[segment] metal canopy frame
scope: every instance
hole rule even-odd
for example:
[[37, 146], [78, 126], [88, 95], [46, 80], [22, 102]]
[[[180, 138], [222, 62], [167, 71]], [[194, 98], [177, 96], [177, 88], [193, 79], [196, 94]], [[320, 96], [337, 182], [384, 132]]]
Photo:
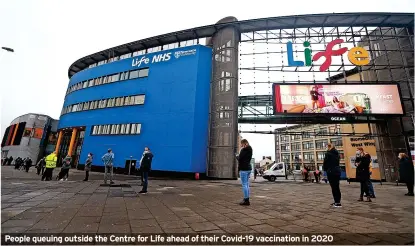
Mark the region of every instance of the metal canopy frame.
[[191, 40], [198, 40], [201, 38], [211, 37], [216, 31], [227, 26], [232, 25], [237, 28], [240, 32], [250, 32], [263, 30], [318, 27], [329, 27], [354, 26], [405, 27], [414, 25], [414, 17], [413, 13], [333, 13], [331, 14], [299, 15], [278, 17], [256, 19], [216, 24], [193, 28], [161, 35], [136, 41], [111, 48], [92, 54], [77, 60], [69, 68], [68, 75], [70, 79], [74, 74], [87, 68], [91, 65], [98, 62], [109, 59], [117, 54], [117, 56], [127, 54], [134, 51], [147, 50], [154, 47]]

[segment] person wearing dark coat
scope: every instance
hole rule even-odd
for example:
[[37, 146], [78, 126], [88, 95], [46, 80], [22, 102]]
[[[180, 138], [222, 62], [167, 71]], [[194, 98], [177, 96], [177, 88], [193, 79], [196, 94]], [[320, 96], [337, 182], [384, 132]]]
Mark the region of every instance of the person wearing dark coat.
[[367, 202], [371, 202], [371, 197], [374, 197], [373, 196], [370, 192], [369, 186], [370, 174], [370, 166], [371, 158], [370, 154], [366, 153], [363, 148], [359, 147], [356, 152], [356, 158], [355, 162], [356, 170], [356, 178], [360, 183], [361, 190], [360, 195], [358, 201], [363, 201], [363, 195], [367, 193]]
[[340, 179], [341, 174], [340, 163], [340, 156], [334, 145], [330, 142], [327, 147], [328, 147], [327, 151], [324, 158], [323, 166], [323, 170], [327, 173], [327, 177], [332, 190], [333, 200], [334, 198], [334, 203], [331, 204], [332, 207], [337, 208], [342, 207], [341, 202]]
[[414, 168], [413, 161], [409, 158], [407, 154], [403, 153], [399, 153], [398, 157], [399, 159], [399, 173], [401, 182], [402, 182], [406, 183], [408, 191], [408, 193], [404, 195], [409, 196], [414, 196]]
[[13, 158], [11, 155], [10, 158], [9, 157], [7, 165], [11, 165], [13, 160]]
[[32, 161], [31, 158], [28, 158], [26, 159], [25, 168], [26, 171], [27, 173], [32, 165]]
[[149, 173], [151, 170], [151, 166], [152, 160], [154, 156], [148, 147], [145, 147], [145, 152], [143, 157], [142, 157], [140, 169], [142, 173], [143, 181], [144, 181], [142, 190], [138, 193], [145, 194], [147, 193], [148, 183], [148, 177]]
[[241, 149], [239, 155], [236, 156], [238, 160], [238, 169], [241, 181], [244, 198], [240, 205], [244, 206], [248, 206], [250, 205], [249, 194], [250, 196], [249, 184], [249, 180], [252, 169], [251, 161], [253, 153], [252, 147], [251, 147], [246, 139], [242, 139], [241, 142]]
[[37, 170], [37, 174], [40, 175], [40, 173], [42, 173], [42, 177], [43, 176], [46, 164], [45, 157], [43, 157], [37, 164], [36, 166]]

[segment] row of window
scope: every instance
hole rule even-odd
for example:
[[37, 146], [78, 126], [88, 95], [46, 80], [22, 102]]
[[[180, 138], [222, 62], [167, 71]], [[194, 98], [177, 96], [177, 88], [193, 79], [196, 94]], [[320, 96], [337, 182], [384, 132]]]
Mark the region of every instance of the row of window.
[[[282, 161], [286, 162], [290, 162], [290, 157], [293, 162], [297, 161], [300, 161], [301, 159], [304, 161], [314, 161], [315, 156], [313, 152], [304, 152], [302, 156], [302, 158], [300, 158], [301, 154], [298, 152], [299, 153], [294, 153], [288, 154], [290, 153], [285, 153], [281, 154], [282, 160]], [[317, 152], [317, 160], [319, 161], [323, 161], [326, 154], [326, 152], [319, 152], [321, 151]], [[339, 150], [340, 159], [343, 160], [344, 160], [344, 152], [341, 150]]]
[[95, 100], [81, 103], [70, 105], [67, 106], [62, 109], [61, 115], [63, 115], [69, 113], [90, 110], [101, 109], [106, 108], [126, 106], [137, 105], [143, 105], [145, 100], [145, 95], [134, 95], [130, 96], [126, 96], [106, 99], [99, 100]]
[[157, 52], [159, 51], [172, 49], [176, 48], [189, 46], [198, 44], [199, 40], [195, 39], [194, 40], [190, 40], [179, 42], [174, 43], [161, 46], [153, 47], [154, 48], [149, 48], [146, 50], [141, 50], [126, 54], [120, 56], [116, 56], [112, 58], [98, 62], [98, 63], [91, 64], [88, 68], [91, 68], [105, 64], [128, 58], [146, 54]]
[[111, 83], [119, 81], [127, 80], [131, 79], [142, 78], [148, 77], [149, 72], [149, 68], [142, 68], [144, 69], [133, 70], [104, 76], [95, 78], [80, 82], [70, 86], [67, 91], [66, 95], [72, 92], [90, 87]]
[[141, 133], [141, 124], [137, 123], [129, 123], [127, 124], [116, 124], [96, 125], [92, 126], [91, 135], [137, 135]]
[[[291, 147], [289, 143], [285, 143], [280, 145], [281, 147], [281, 151], [300, 150], [301, 150], [301, 143], [297, 142], [299, 143], [293, 143], [292, 142]], [[323, 149], [327, 147], [328, 141], [326, 140], [316, 140], [315, 143], [316, 149]], [[314, 149], [314, 141], [308, 141], [302, 143], [303, 150], [309, 150]], [[341, 147], [343, 146], [343, 142], [341, 138], [333, 138], [329, 141], [337, 147]]]

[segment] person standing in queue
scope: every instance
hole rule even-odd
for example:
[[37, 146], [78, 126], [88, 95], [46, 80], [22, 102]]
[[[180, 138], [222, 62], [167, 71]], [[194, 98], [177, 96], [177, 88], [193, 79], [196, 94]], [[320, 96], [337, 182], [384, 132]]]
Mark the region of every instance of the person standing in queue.
[[141, 186], [143, 186], [144, 185], [144, 181], [143, 172], [141, 168], [142, 166], [142, 162], [145, 155], [148, 151], [146, 149], [148, 148], [146, 147], [143, 153], [139, 163], [139, 167], [137, 168], [140, 175], [141, 181]]
[[[373, 168], [372, 163], [370, 163], [369, 168], [369, 177], [368, 181], [369, 185], [369, 191], [371, 195], [370, 197], [372, 198], [376, 198], [374, 190], [373, 184], [371, 180], [371, 177], [373, 172]], [[366, 196], [369, 196], [369, 194], [366, 194]]]
[[371, 160], [371, 156], [368, 153], [364, 152], [363, 148], [359, 147], [356, 152], [356, 158], [355, 162], [356, 170], [356, 178], [360, 183], [361, 190], [360, 195], [358, 201], [363, 201], [363, 195], [367, 193], [367, 202], [371, 202], [372, 200], [371, 199], [372, 195], [369, 190], [369, 178], [370, 180], [369, 168]]
[[42, 173], [42, 177], [43, 176], [46, 163], [45, 161], [45, 157], [42, 157], [44, 158], [40, 159], [36, 166], [37, 170], [37, 175], [41, 175], [39, 174]]
[[241, 181], [244, 198], [242, 202], [240, 202], [240, 205], [245, 206], [249, 206], [250, 204], [249, 195], [249, 181], [250, 175], [252, 171], [251, 161], [253, 153], [252, 147], [250, 146], [248, 141], [246, 139], [242, 139], [240, 143], [242, 148], [241, 149], [239, 155], [236, 156], [238, 161], [238, 169]]
[[102, 157], [102, 161], [104, 162], [105, 171], [104, 178], [104, 184], [108, 184], [107, 183], [108, 176], [109, 174], [110, 184], [114, 184], [113, 179], [113, 166], [114, 154], [111, 149], [108, 149], [108, 152]]
[[52, 179], [53, 169], [56, 168], [57, 158], [56, 151], [54, 151], [54, 152], [47, 156], [45, 160], [46, 164], [46, 169], [43, 175], [42, 176], [42, 181], [46, 179], [46, 181], [50, 181]]
[[332, 207], [337, 208], [342, 207], [341, 202], [340, 179], [341, 174], [340, 163], [340, 156], [334, 145], [330, 142], [327, 147], [327, 151], [324, 158], [323, 166], [323, 170], [326, 171], [328, 180], [332, 190], [333, 200], [334, 198], [334, 203], [331, 204]]
[[91, 153], [89, 153], [86, 161], [85, 164], [84, 171], [85, 169], [85, 179], [82, 181], [88, 181], [89, 177], [89, 171], [90, 171], [92, 166], [93, 154]]
[[399, 159], [399, 173], [401, 182], [405, 182], [407, 186], [408, 191], [409, 192], [404, 195], [409, 196], [414, 196], [414, 168], [413, 161], [409, 158], [407, 154], [403, 153], [399, 153], [398, 157]]
[[26, 171], [27, 173], [32, 165], [32, 161], [31, 158], [28, 158], [26, 159], [25, 168]]
[[141, 191], [138, 193], [145, 194], [147, 193], [148, 185], [148, 177], [149, 173], [151, 170], [151, 166], [152, 160], [154, 156], [148, 147], [145, 147], [144, 155], [141, 161], [140, 169], [142, 174], [143, 180], [143, 187]]
[[68, 154], [64, 159], [62, 163], [62, 166], [61, 171], [58, 178], [60, 182], [64, 180], [67, 181], [69, 175], [69, 171], [71, 167], [71, 161], [72, 159]]

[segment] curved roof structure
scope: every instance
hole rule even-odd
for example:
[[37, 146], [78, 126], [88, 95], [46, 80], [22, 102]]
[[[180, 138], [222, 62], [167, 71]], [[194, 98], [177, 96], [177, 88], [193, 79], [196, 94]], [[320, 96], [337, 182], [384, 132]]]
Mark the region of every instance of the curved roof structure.
[[333, 13], [331, 14], [297, 15], [289, 16], [265, 18], [214, 24], [170, 33], [144, 39], [117, 46], [86, 56], [74, 62], [70, 67], [68, 73], [69, 77], [97, 62], [109, 59], [112, 54], [116, 56], [130, 53], [136, 51], [159, 46], [194, 39], [210, 37], [218, 30], [223, 27], [230, 25], [234, 25], [242, 32], [258, 31], [263, 30], [302, 28], [312, 27], [355, 26], [397, 27], [406, 27], [414, 25], [414, 13]]

